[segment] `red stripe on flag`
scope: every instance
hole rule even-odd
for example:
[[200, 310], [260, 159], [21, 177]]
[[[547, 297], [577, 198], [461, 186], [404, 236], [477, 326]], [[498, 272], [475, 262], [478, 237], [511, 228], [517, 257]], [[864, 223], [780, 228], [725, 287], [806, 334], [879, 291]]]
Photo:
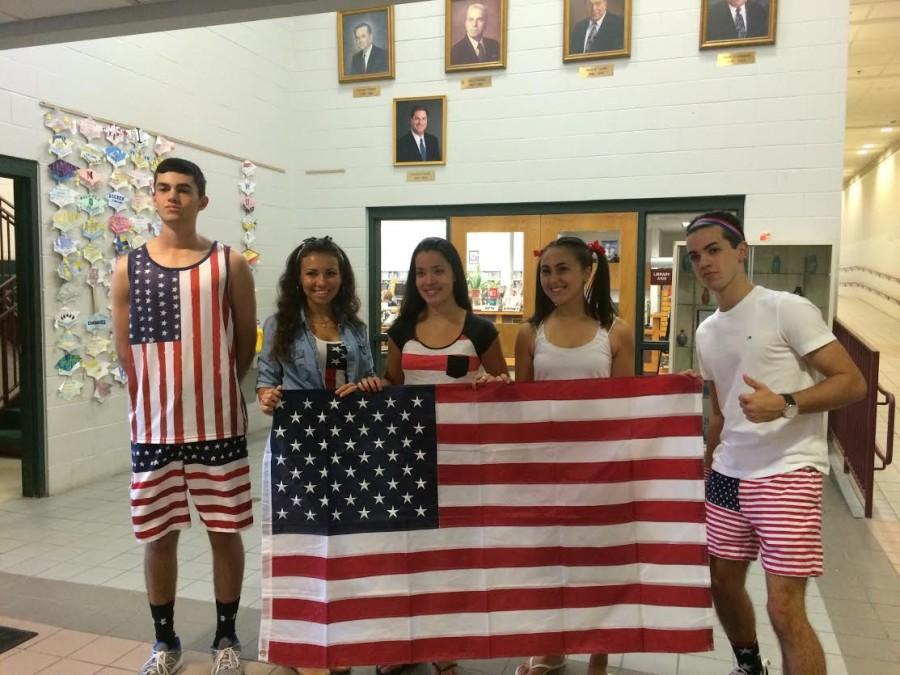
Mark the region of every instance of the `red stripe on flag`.
[[[407, 353], [402, 353], [402, 366], [403, 370], [424, 370], [445, 372], [447, 368], [447, 355], [436, 356]], [[468, 358], [468, 365], [467, 372], [477, 370], [480, 365], [480, 360], [477, 356], [473, 356], [460, 354]]]
[[609, 378], [601, 382], [595, 379], [541, 381], [537, 382], [517, 383], [514, 388], [502, 383], [493, 383], [481, 385], [475, 390], [468, 384], [457, 384], [439, 385], [435, 387], [437, 403], [514, 402], [537, 400], [553, 401], [632, 398], [653, 395], [692, 394], [702, 392], [702, 380], [685, 375], [663, 375], [652, 377]]
[[249, 466], [244, 466], [224, 474], [218, 474], [199, 471], [194, 471], [184, 472], [187, 479], [202, 479], [221, 482], [226, 481], [238, 476], [249, 474]]
[[183, 469], [177, 468], [176, 469], [172, 469], [163, 474], [154, 476], [153, 478], [143, 481], [132, 481], [131, 485], [131, 489], [145, 489], [157, 485], [171, 477], [184, 475]]
[[187, 499], [181, 501], [169, 503], [154, 511], [145, 514], [132, 516], [132, 523], [135, 525], [140, 525], [155, 520], [164, 515], [171, 512], [176, 509], [181, 508], [188, 508]]
[[134, 507], [144, 506], [158, 501], [172, 494], [184, 492], [184, 485], [180, 483], [171, 487], [144, 498], [131, 499], [131, 506]]
[[354, 598], [325, 602], [288, 598], [275, 598], [272, 602], [272, 619], [306, 621], [321, 624], [331, 624], [348, 621], [443, 614], [545, 610], [612, 606], [616, 604], [636, 604], [696, 608], [708, 608], [712, 606], [710, 589], [702, 587], [632, 584], [564, 588], [559, 587], [428, 593], [388, 597]]
[[147, 362], [147, 345], [142, 343], [141, 347], [143, 368], [142, 369], [142, 381], [141, 386], [144, 416], [144, 424], [145, 442], [149, 442], [152, 438], [152, 414], [150, 394], [149, 374], [149, 370]]
[[134, 442], [138, 439], [137, 429], [137, 410], [136, 410], [138, 386], [134, 355], [135, 345], [131, 345], [129, 351], [129, 358], [125, 365], [127, 369], [127, 380], [131, 410], [131, 437]]
[[179, 523], [190, 523], [190, 516], [187, 514], [183, 514], [171, 518], [154, 528], [146, 530], [135, 531], [136, 538], [140, 540], [151, 538], [173, 526]]
[[457, 465], [441, 464], [438, 468], [440, 485], [536, 484], [563, 484], [616, 483], [646, 480], [688, 480], [701, 479], [703, 475], [703, 462], [699, 459], [673, 458], [617, 461], [590, 463], [515, 463], [472, 465]]
[[238, 515], [246, 512], [252, 510], [252, 499], [234, 506], [219, 505], [213, 504], [201, 505], [195, 504], [195, 507], [200, 514], [211, 513]]
[[212, 349], [212, 360], [214, 419], [216, 438], [222, 438], [224, 429], [222, 385], [221, 343], [221, 334], [222, 326], [220, 313], [221, 305], [219, 281], [219, 258], [217, 249], [210, 257], [211, 293], [211, 300], [212, 322], [211, 327]]
[[157, 342], [157, 348], [159, 377], [160, 441], [165, 442], [167, 438], [167, 427], [169, 408], [167, 394], [167, 362], [165, 352], [165, 343]]
[[233, 327], [231, 323], [230, 268], [230, 247], [222, 244], [224, 263], [224, 290], [220, 299], [221, 303], [222, 320], [226, 336], [230, 336], [228, 346], [229, 366], [228, 370], [231, 431], [229, 435], [231, 437], [242, 435], [244, 429], [238, 426], [238, 406], [239, 390], [236, 378], [236, 360]]
[[228, 490], [202, 489], [191, 489], [189, 493], [193, 496], [213, 496], [225, 498], [234, 496], [243, 492], [247, 492], [251, 490], [249, 482], [238, 487]]
[[181, 341], [172, 342], [173, 348], [174, 389], [173, 393], [174, 401], [173, 411], [174, 433], [175, 440], [173, 442], [180, 442], [184, 437], [183, 393], [183, 380], [182, 371], [183, 367], [182, 354], [182, 345]]
[[346, 665], [365, 665], [373, 663], [401, 663], [448, 659], [489, 658], [522, 656], [523, 651], [546, 654], [573, 653], [619, 653], [640, 652], [683, 653], [708, 651], [713, 648], [712, 628], [688, 629], [658, 629], [622, 628], [579, 631], [562, 631], [550, 633], [529, 633], [486, 637], [480, 636], [446, 637], [397, 641], [363, 642], [328, 646], [272, 641], [268, 643], [267, 662], [312, 667], [324, 667]]
[[203, 373], [202, 362], [205, 356], [203, 351], [202, 338], [202, 329], [199, 294], [200, 290], [199, 267], [194, 267], [190, 272], [191, 300], [193, 343], [194, 356], [193, 360], [194, 370], [194, 385], [197, 438], [201, 441], [205, 440], [207, 436], [205, 427]]
[[272, 556], [272, 577], [302, 576], [332, 581], [366, 577], [450, 570], [520, 568], [547, 566], [581, 567], [635, 564], [694, 565], [707, 565], [706, 546], [701, 544], [660, 544], [639, 543], [605, 547], [528, 547], [457, 549], [349, 556], [331, 559], [314, 556], [294, 555]]
[[213, 520], [206, 518], [201, 512], [200, 517], [204, 524], [208, 528], [213, 528], [217, 530], [234, 531], [242, 529], [253, 524], [253, 516], [251, 515], [247, 518], [239, 521], [219, 520]]
[[518, 423], [485, 425], [477, 424], [437, 424], [437, 440], [439, 445], [448, 444], [494, 443], [519, 444], [549, 442], [563, 443], [593, 441], [621, 441], [633, 439], [698, 436], [702, 433], [702, 415], [653, 417], [628, 419], [575, 421], [549, 421], [534, 423]]
[[585, 506], [534, 506], [516, 507], [494, 506], [458, 507], [439, 507], [440, 527], [535, 526], [586, 526], [619, 524], [638, 521], [655, 522], [684, 522], [701, 523], [705, 521], [704, 502], [700, 501], [637, 501], [621, 504]]

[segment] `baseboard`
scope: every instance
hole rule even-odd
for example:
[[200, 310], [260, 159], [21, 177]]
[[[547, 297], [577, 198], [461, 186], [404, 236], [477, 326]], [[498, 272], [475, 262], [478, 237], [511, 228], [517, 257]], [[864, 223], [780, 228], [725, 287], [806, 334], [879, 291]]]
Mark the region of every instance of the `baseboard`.
[[843, 458], [841, 454], [829, 444], [830, 448], [829, 456], [829, 460], [831, 467], [831, 479], [838, 487], [846, 503], [851, 514], [855, 518], [865, 518], [865, 509], [864, 504], [858, 491], [849, 474], [844, 473], [843, 464]]

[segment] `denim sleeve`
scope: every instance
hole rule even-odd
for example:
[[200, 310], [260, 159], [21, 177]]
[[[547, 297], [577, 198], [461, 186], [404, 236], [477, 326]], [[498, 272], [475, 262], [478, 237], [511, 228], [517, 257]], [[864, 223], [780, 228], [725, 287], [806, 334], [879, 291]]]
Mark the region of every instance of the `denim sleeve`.
[[283, 370], [282, 365], [278, 359], [273, 357], [271, 353], [277, 325], [275, 317], [270, 315], [265, 321], [263, 327], [263, 345], [258, 358], [257, 388], [262, 387], [274, 387], [283, 383]]
[[374, 363], [369, 343], [367, 331], [365, 327], [360, 327], [356, 332], [359, 345], [359, 367], [362, 372], [361, 377], [368, 377], [374, 375]]

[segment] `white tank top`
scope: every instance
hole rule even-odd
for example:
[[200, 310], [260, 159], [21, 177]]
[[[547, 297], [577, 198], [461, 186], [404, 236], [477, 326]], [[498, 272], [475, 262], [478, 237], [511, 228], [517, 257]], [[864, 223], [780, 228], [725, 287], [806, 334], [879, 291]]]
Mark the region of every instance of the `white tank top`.
[[602, 325], [598, 324], [597, 332], [591, 341], [579, 347], [566, 348], [553, 345], [545, 336], [543, 322], [538, 328], [535, 339], [533, 364], [534, 380], [555, 380], [605, 378], [611, 376], [612, 355], [608, 332]]

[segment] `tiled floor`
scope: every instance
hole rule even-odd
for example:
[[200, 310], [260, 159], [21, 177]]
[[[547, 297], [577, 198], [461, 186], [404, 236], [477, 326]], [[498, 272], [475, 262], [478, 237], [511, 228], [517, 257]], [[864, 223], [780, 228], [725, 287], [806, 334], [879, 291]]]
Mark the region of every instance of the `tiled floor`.
[[[0, 623], [37, 630], [39, 636], [0, 656], [0, 675], [134, 673], [149, 651], [148, 636], [152, 630], [143, 587], [141, 546], [132, 539], [128, 513], [128, 477], [123, 475], [47, 500], [8, 499], [0, 495]], [[893, 468], [879, 476], [879, 509], [873, 522], [853, 518], [839, 491], [827, 481], [825, 514], [826, 574], [809, 586], [808, 605], [811, 619], [824, 645], [831, 675], [900, 675], [900, 575], [895, 567], [900, 541], [900, 472]], [[201, 529], [195, 528], [182, 534], [176, 624], [188, 653], [186, 675], [208, 672], [207, 651], [214, 614], [208, 545]], [[613, 673], [656, 673], [668, 675], [723, 675], [731, 669], [730, 648], [717, 626], [715, 651], [696, 655], [630, 655], [610, 657]], [[883, 382], [900, 394], [900, 325], [886, 325], [884, 316], [855, 299], [841, 300], [840, 315], [882, 349]], [[255, 658], [260, 604], [259, 528], [246, 534], [247, 571], [238, 626], [247, 658]], [[755, 567], [748, 583], [758, 612], [760, 644], [776, 666], [771, 673], [780, 673], [777, 645], [765, 615], [764, 577]], [[466, 662], [463, 670], [474, 674], [511, 675], [519, 659]], [[252, 462], [255, 508], [258, 519], [260, 434], [252, 442], [258, 456]], [[284, 674], [291, 672], [265, 664], [248, 663], [247, 675]], [[568, 675], [582, 675], [586, 663], [577, 657], [567, 669]], [[371, 673], [371, 669], [354, 669], [358, 673]], [[428, 675], [423, 666], [416, 675]]]
[[17, 497], [22, 494], [21, 477], [21, 460], [5, 457], [0, 457], [0, 501], [4, 501], [13, 498]]

